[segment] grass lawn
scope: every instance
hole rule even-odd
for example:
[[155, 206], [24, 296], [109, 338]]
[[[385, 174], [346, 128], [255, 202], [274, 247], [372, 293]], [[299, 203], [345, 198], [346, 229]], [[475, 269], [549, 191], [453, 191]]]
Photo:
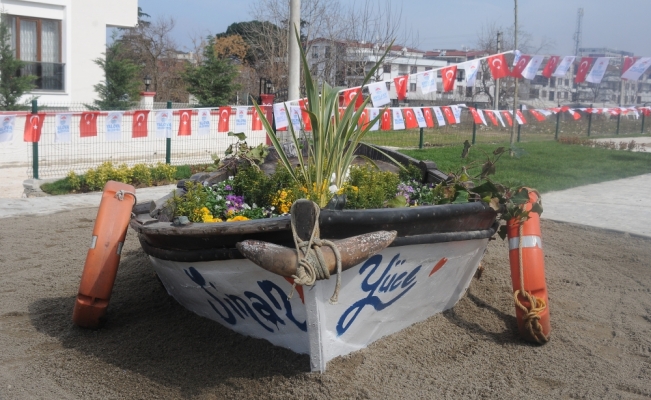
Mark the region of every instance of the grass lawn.
[[[632, 152], [621, 150], [610, 150], [549, 142], [539, 142], [519, 143], [515, 146], [523, 151], [520, 156], [512, 158], [506, 152], [496, 164], [496, 174], [490, 178], [497, 182], [518, 182], [526, 186], [535, 188], [542, 192], [560, 190], [583, 185], [651, 173], [651, 152]], [[478, 144], [470, 148], [468, 159], [461, 159], [462, 145], [458, 145], [417, 150], [399, 150], [403, 153], [420, 160], [431, 160], [436, 162], [440, 170], [447, 172], [459, 172], [462, 166], [473, 166], [468, 170], [472, 174], [478, 174], [482, 163], [486, 161], [488, 154], [492, 155], [492, 151], [500, 146], [508, 147], [508, 143], [501, 144]]]

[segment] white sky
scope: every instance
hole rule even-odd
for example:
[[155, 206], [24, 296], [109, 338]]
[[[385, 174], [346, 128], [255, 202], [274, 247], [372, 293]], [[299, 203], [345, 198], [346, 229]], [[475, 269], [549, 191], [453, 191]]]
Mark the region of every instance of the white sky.
[[[633, 52], [641, 56], [651, 56], [651, 0], [519, 0], [519, 23], [521, 28], [532, 34], [535, 42], [544, 37], [552, 40], [554, 44], [549, 53], [564, 55], [573, 54], [574, 44], [573, 36], [576, 29], [577, 11], [579, 7], [584, 7], [582, 47], [605, 47]], [[409, 26], [419, 37], [418, 48], [425, 50], [449, 48], [474, 47], [481, 26], [492, 23], [504, 26], [512, 26], [514, 0], [402, 0], [393, 0], [392, 5], [397, 8], [402, 4], [403, 26]], [[232, 23], [252, 20], [249, 9], [255, 0], [139, 0], [139, 6], [154, 19], [158, 16], [173, 16], [177, 23], [173, 35], [177, 42], [188, 49], [191, 45], [190, 36], [213, 34], [222, 32]]]

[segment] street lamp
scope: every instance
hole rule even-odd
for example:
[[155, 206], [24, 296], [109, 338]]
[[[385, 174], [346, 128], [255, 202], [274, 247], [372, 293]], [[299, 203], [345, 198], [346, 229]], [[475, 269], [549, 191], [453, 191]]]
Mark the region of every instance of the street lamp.
[[150, 86], [152, 81], [152, 80], [148, 73], [144, 78], [145, 90], [145, 92], [148, 92], [149, 86]]
[[272, 85], [272, 83], [270, 79], [267, 79], [265, 83], [265, 87], [266, 89], [265, 93], [267, 94], [271, 93]]

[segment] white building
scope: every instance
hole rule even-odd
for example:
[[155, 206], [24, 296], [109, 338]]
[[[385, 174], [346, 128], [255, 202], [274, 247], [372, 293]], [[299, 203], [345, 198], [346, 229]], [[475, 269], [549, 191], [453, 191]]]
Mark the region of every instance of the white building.
[[107, 27], [132, 27], [137, 24], [138, 12], [137, 0], [0, 0], [0, 6], [7, 19], [12, 35], [12, 43], [17, 58], [28, 63], [25, 72], [38, 76], [37, 87], [28, 97], [37, 96], [40, 104], [71, 103], [91, 103], [96, 97], [93, 86], [104, 79], [104, 74], [101, 68], [92, 61], [98, 58], [103, 58], [107, 41]]

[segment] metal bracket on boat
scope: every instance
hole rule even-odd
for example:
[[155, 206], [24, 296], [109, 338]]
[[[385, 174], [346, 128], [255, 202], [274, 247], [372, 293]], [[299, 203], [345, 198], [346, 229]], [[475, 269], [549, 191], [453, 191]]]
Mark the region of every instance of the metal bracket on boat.
[[[254, 240], [246, 240], [236, 244], [237, 248], [243, 256], [264, 269], [281, 276], [290, 278], [299, 276], [299, 265], [304, 256], [294, 249], [266, 242]], [[390, 245], [396, 237], [397, 231], [377, 231], [331, 242], [336, 248], [340, 255], [341, 271], [344, 271], [362, 262]], [[293, 216], [295, 221], [294, 228], [294, 233], [301, 241], [310, 242], [318, 222], [318, 208], [314, 208], [311, 201], [305, 200], [299, 200], [292, 207]], [[322, 275], [327, 279], [329, 275], [337, 273], [337, 257], [333, 248], [325, 246], [320, 249], [322, 262], [327, 269]]]

